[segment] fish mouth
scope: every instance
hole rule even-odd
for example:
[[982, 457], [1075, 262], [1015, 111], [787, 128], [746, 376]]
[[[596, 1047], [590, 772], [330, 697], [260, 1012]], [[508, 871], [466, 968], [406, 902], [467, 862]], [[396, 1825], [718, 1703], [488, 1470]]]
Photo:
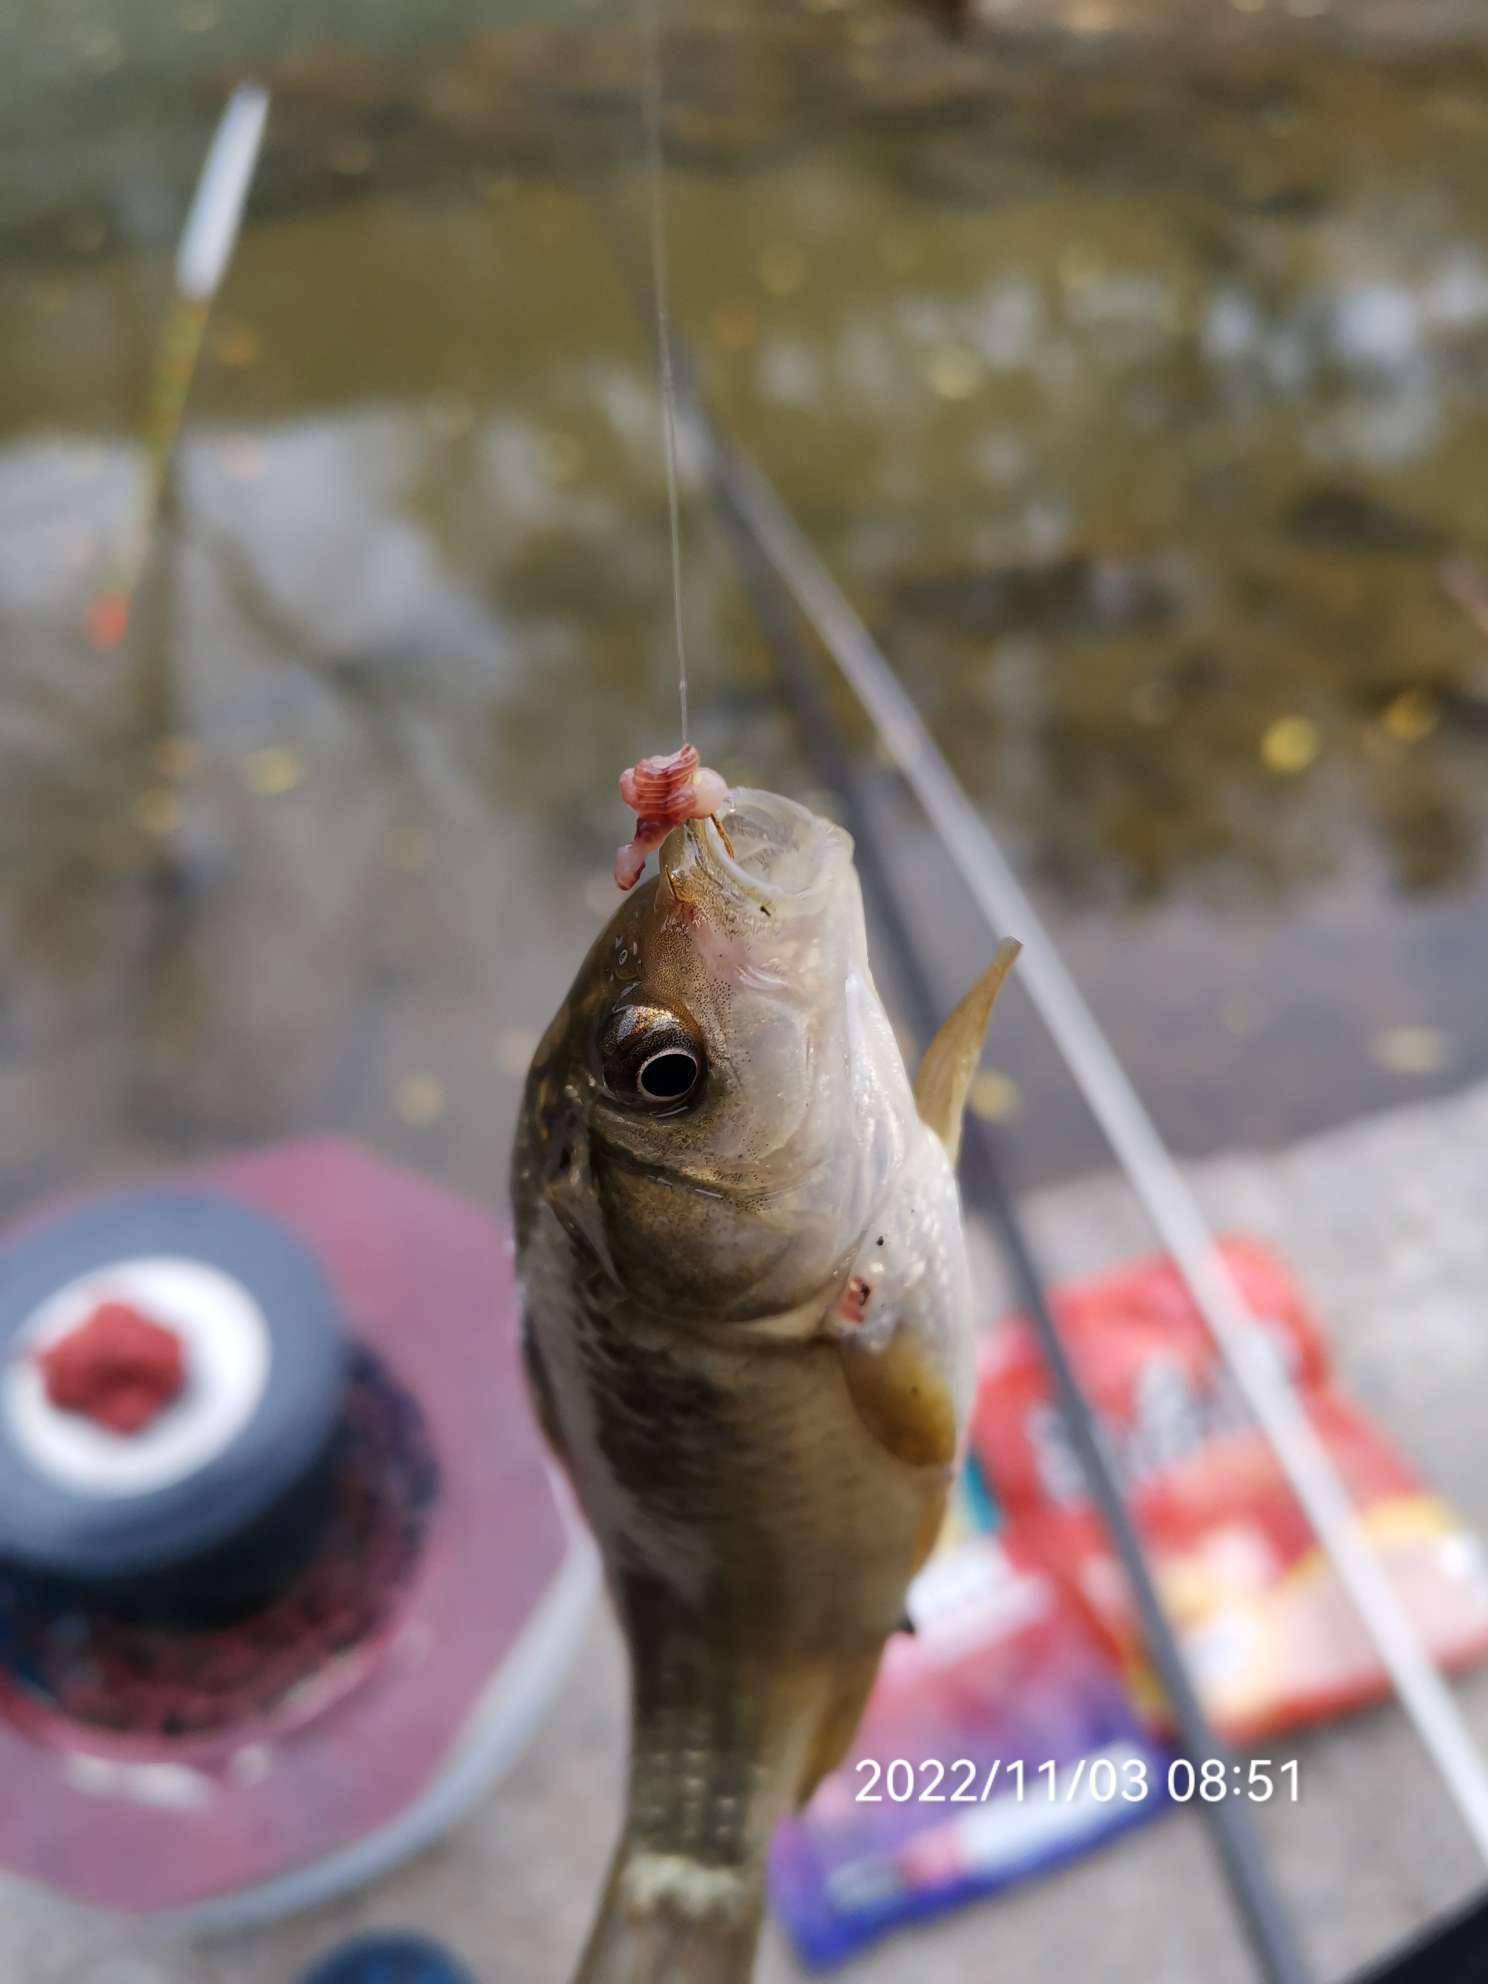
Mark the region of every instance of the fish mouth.
[[770, 910], [809, 910], [831, 889], [851, 855], [851, 838], [840, 828], [789, 799], [767, 791], [740, 788], [731, 792], [729, 805], [719, 815], [690, 823], [683, 830], [690, 856], [726, 893]]

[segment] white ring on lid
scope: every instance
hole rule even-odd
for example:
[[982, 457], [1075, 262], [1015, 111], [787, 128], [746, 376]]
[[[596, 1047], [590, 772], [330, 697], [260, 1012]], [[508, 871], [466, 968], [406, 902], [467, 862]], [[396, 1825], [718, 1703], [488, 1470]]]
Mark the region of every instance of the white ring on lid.
[[[77, 1495], [116, 1498], [149, 1495], [182, 1480], [223, 1453], [248, 1423], [266, 1388], [271, 1360], [271, 1339], [263, 1312], [240, 1282], [200, 1260], [158, 1255], [104, 1265], [67, 1284], [33, 1312], [11, 1341], [9, 1359], [0, 1373], [0, 1417], [19, 1456], [39, 1473]], [[182, 1394], [140, 1432], [122, 1435], [49, 1401], [37, 1355], [84, 1322], [101, 1302], [123, 1301], [182, 1338], [187, 1382]]]

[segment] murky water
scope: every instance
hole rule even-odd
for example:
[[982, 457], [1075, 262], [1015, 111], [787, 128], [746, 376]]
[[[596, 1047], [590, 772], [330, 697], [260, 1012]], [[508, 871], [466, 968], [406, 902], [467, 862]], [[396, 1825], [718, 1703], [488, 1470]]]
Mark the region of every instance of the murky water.
[[[962, 57], [902, 9], [777, 5], [705, 15], [669, 48], [674, 314], [722, 419], [765, 469], [875, 627], [968, 785], [1013, 848], [1161, 1121], [1185, 1150], [1288, 1137], [1362, 1108], [1445, 1088], [1488, 1069], [1488, 884], [1488, 91], [1488, 63], [1458, 41], [1402, 43], [1385, 8], [1347, 36], [1329, 22], [1193, 5], [1194, 40], [1154, 56], [1115, 32], [1142, 9], [1059, 10]], [[623, 9], [511, 31], [475, 9], [327, 11], [319, 30], [257, 10], [247, 52], [278, 88], [256, 208], [210, 330], [172, 492], [127, 640], [100, 649], [88, 614], [128, 520], [176, 226], [226, 78], [245, 57], [210, 7], [80, 5], [16, 44], [34, 88], [14, 97], [0, 229], [0, 754], [0, 1055], [5, 1197], [192, 1148], [338, 1125], [494, 1196], [530, 1041], [608, 903], [618, 766], [676, 732], [664, 489], [650, 346], [615, 251], [641, 219], [633, 41]], [[695, 737], [731, 777], [814, 792], [730, 552], [694, 483], [683, 518]], [[1095, 1162], [1101, 1149], [1027, 1009], [1010, 1001], [980, 1101], [1010, 1119], [1027, 1178]], [[925, 941], [952, 992], [988, 951], [912, 811], [878, 773]]]

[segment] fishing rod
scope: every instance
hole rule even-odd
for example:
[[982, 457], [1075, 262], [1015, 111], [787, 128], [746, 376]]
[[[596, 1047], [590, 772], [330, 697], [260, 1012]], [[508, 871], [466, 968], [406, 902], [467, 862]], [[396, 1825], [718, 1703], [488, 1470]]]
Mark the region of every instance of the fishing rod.
[[1358, 1530], [1353, 1503], [1284, 1372], [1276, 1367], [1223, 1259], [1192, 1191], [1094, 1017], [1029, 896], [939, 749], [871, 634], [762, 475], [723, 438], [708, 416], [689, 373], [682, 403], [732, 509], [816, 632], [869, 717], [886, 751], [913, 790], [992, 930], [1018, 932], [1024, 947], [1018, 975], [1184, 1281], [1236, 1385], [1343, 1584], [1394, 1689], [1479, 1854], [1488, 1862], [1488, 1774], [1471, 1732], [1375, 1555]]

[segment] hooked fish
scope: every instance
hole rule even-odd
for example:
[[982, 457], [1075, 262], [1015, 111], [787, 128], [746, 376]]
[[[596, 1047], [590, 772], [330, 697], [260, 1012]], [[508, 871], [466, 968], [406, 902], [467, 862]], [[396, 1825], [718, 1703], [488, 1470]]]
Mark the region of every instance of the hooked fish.
[[575, 1984], [737, 1984], [751, 1975], [763, 1908], [765, 1854], [776, 1820], [805, 1801], [851, 1742], [888, 1636], [903, 1622], [906, 1588], [937, 1538], [962, 1439], [973, 1384], [969, 1278], [954, 1171], [964, 1101], [993, 1002], [1018, 946], [1010, 944], [939, 1031], [912, 1086], [870, 969], [850, 836], [787, 798], [738, 789], [718, 815], [677, 825], [660, 848], [660, 873], [623, 902], [594, 944], [537, 1050], [526, 1083], [512, 1172], [526, 1367], [536, 1413], [596, 1536], [630, 1658], [632, 1722], [626, 1819]]

